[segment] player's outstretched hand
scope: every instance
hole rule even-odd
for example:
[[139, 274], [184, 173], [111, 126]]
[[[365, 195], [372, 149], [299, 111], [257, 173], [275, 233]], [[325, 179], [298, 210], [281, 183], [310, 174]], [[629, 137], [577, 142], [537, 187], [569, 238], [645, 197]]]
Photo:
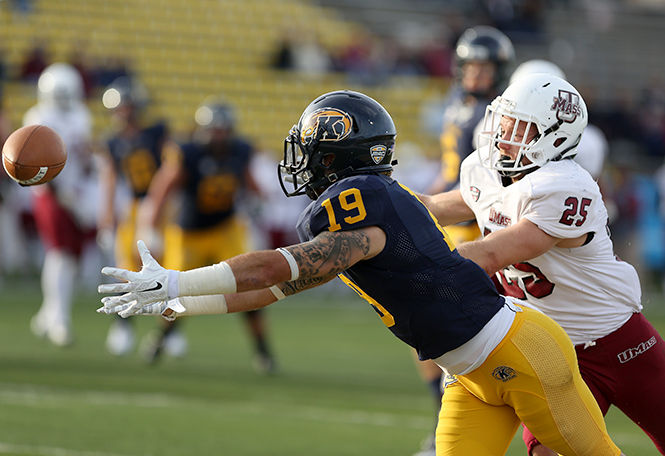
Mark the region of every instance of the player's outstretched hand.
[[135, 300], [129, 303], [116, 305], [109, 301], [111, 297], [105, 297], [101, 299], [103, 306], [97, 309], [97, 313], [108, 314], [117, 314], [125, 318], [135, 315], [160, 315], [168, 321], [172, 321], [176, 319], [179, 313], [185, 312], [185, 309], [178, 298], [167, 301], [158, 302], [139, 307]]
[[147, 305], [162, 301], [169, 301], [169, 286], [171, 281], [177, 281], [177, 271], [165, 269], [154, 259], [143, 241], [139, 240], [137, 244], [143, 266], [140, 272], [135, 272], [113, 267], [104, 267], [101, 272], [105, 275], [118, 280], [122, 280], [126, 282], [119, 283], [101, 284], [98, 288], [98, 293], [125, 293], [118, 296], [105, 297], [102, 301], [104, 308], [113, 309], [120, 308], [125, 305], [130, 305], [116, 312], [112, 311], [106, 313], [118, 313], [123, 312], [127, 316], [139, 313], [139, 310]]

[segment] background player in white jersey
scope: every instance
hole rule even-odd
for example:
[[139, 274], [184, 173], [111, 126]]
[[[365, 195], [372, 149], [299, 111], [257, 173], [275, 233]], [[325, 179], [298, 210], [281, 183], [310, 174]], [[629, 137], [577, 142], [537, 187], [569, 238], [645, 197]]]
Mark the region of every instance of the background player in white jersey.
[[[477, 262], [490, 274], [494, 274], [501, 292], [527, 301], [550, 316], [564, 328], [575, 345], [581, 372], [604, 413], [613, 403], [641, 427], [652, 439], [661, 453], [665, 454], [665, 396], [661, 393], [665, 380], [665, 342], [641, 313], [641, 290], [637, 273], [631, 265], [616, 258], [606, 225], [607, 213], [597, 184], [573, 159], [587, 120], [587, 111], [583, 99], [575, 88], [561, 78], [541, 73], [524, 77], [510, 87], [488, 107], [484, 125], [491, 128], [483, 132], [489, 144], [469, 156], [462, 165], [460, 189], [423, 198], [443, 225], [475, 217], [485, 238], [457, 246], [459, 253]], [[525, 430], [525, 438], [531, 455], [552, 454]]]
[[83, 98], [82, 80], [76, 69], [66, 63], [54, 63], [44, 70], [38, 80], [38, 103], [27, 111], [23, 120], [24, 125], [41, 124], [51, 127], [60, 135], [65, 144], [68, 156], [67, 164], [56, 180], [46, 185], [33, 188], [33, 202], [34, 216], [39, 234], [46, 251], [42, 271], [43, 304], [31, 322], [31, 329], [38, 336], [45, 337], [55, 345], [63, 346], [72, 343], [71, 308], [78, 261], [83, 251], [86, 241], [93, 238], [95, 222], [94, 180], [90, 150], [91, 128], [91, 117]]

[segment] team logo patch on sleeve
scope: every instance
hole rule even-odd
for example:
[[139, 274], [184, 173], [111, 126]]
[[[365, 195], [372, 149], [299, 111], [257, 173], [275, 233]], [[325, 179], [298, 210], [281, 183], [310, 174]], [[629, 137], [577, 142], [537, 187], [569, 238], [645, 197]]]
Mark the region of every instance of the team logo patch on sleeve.
[[478, 187], [474, 186], [470, 186], [469, 190], [474, 202], [477, 202], [479, 200], [480, 194], [480, 190]]
[[493, 370], [492, 375], [494, 378], [503, 382], [506, 382], [516, 377], [517, 375], [515, 370], [510, 367], [506, 366], [499, 366]]
[[379, 164], [384, 158], [386, 154], [387, 150], [387, 147], [383, 145], [375, 145], [370, 148], [370, 155], [372, 159], [375, 164]]

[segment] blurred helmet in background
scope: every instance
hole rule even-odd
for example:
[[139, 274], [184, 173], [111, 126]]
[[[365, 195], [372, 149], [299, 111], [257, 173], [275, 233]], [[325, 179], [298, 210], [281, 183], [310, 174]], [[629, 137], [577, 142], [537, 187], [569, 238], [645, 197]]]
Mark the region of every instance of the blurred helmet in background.
[[475, 26], [464, 31], [457, 43], [455, 51], [455, 56], [458, 79], [462, 79], [467, 63], [473, 63], [488, 62], [494, 65], [494, 75], [489, 87], [475, 90], [467, 90], [470, 95], [481, 97], [489, 97], [506, 84], [508, 77], [508, 70], [515, 57], [514, 47], [510, 39], [503, 33], [494, 27], [486, 26]]
[[199, 106], [195, 112], [194, 119], [197, 127], [193, 135], [193, 141], [214, 146], [224, 147], [233, 136], [236, 125], [235, 109], [227, 102], [223, 99], [218, 97], [212, 97], [207, 99]]
[[199, 128], [210, 129], [234, 130], [236, 125], [236, 119], [235, 112], [232, 106], [220, 98], [209, 98], [198, 107], [195, 113], [195, 122]]
[[41, 74], [37, 82], [38, 102], [42, 104], [55, 106], [58, 109], [65, 111], [72, 109], [75, 105], [83, 102], [83, 81], [78, 71], [71, 65], [64, 63], [54, 63], [47, 67]]
[[147, 90], [137, 79], [126, 76], [121, 76], [113, 81], [105, 90], [102, 96], [102, 102], [105, 107], [110, 110], [114, 110], [121, 107], [130, 107], [136, 110], [141, 110], [147, 106], [149, 102], [149, 98]]
[[513, 72], [510, 78], [510, 84], [513, 84], [517, 80], [527, 75], [537, 73], [545, 73], [553, 75], [565, 80], [568, 80], [562, 69], [551, 61], [539, 59], [534, 59], [523, 62]]

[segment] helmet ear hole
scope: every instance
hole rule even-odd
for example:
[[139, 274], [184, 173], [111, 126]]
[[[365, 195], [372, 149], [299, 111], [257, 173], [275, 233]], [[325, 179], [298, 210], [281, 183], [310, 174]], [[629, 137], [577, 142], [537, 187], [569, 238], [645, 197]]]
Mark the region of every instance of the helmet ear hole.
[[331, 153], [324, 154], [321, 160], [321, 163], [323, 167], [328, 168], [333, 164], [335, 158], [335, 154]]
[[567, 138], [560, 137], [554, 141], [554, 147], [558, 147], [567, 140], [565, 139]]

